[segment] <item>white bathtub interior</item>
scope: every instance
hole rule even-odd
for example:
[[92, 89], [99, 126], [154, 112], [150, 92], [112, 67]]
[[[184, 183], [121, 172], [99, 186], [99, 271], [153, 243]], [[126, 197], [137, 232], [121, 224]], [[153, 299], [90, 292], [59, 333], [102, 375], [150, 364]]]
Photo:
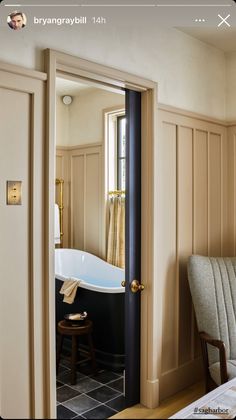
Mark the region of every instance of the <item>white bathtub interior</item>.
[[87, 252], [73, 249], [57, 248], [59, 249], [55, 249], [55, 277], [61, 281], [71, 278], [81, 280], [80, 287], [106, 293], [124, 293], [125, 289], [121, 286], [121, 282], [125, 279], [125, 270], [114, 266], [101, 259], [98, 257]]

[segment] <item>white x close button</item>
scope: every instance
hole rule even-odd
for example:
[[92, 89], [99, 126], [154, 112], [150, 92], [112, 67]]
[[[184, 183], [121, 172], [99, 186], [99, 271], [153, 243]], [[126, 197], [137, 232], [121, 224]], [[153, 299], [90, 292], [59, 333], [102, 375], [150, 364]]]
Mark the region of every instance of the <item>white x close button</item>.
[[218, 23], [218, 27], [222, 26], [224, 24], [229, 27], [231, 27], [230, 23], [228, 22], [228, 18], [229, 19], [231, 15], [229, 13], [226, 17], [222, 17], [219, 13], [218, 16], [221, 20], [219, 24]]

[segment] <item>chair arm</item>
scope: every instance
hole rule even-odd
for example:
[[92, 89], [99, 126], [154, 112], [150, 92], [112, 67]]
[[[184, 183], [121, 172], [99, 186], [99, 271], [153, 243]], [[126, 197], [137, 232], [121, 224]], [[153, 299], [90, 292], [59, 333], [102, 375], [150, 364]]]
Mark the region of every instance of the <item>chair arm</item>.
[[[218, 348], [220, 356], [220, 366], [221, 384], [222, 384], [228, 381], [227, 367], [226, 354], [226, 350], [224, 342], [218, 339], [215, 339], [208, 334], [204, 332], [199, 332], [201, 343], [205, 350], [205, 354], [207, 355], [207, 347], [205, 346], [208, 344], [213, 346], [214, 347]], [[207, 360], [208, 368], [209, 368], [208, 356], [207, 356]]]

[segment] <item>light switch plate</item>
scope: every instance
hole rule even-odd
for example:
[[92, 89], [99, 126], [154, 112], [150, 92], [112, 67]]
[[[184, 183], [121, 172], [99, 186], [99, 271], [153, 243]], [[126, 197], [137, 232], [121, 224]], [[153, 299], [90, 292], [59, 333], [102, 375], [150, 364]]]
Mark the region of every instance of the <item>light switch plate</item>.
[[22, 181], [7, 181], [7, 205], [21, 205], [22, 203]]

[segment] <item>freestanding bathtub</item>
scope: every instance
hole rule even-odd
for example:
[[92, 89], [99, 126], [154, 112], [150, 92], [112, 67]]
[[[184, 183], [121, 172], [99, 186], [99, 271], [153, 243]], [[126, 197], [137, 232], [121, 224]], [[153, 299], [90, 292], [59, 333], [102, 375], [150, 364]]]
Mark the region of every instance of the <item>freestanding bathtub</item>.
[[[107, 367], [117, 371], [123, 369], [125, 360], [124, 341], [124, 293], [125, 289], [121, 286], [121, 281], [125, 279], [125, 274], [124, 270], [114, 266], [93, 255], [83, 251], [72, 249], [61, 249], [57, 248], [55, 252], [56, 301], [56, 321], [63, 319], [65, 314], [70, 313], [87, 311], [89, 319], [93, 320], [93, 337], [96, 357], [97, 361]], [[69, 304], [63, 302], [63, 295], [59, 293], [64, 280], [70, 278], [80, 280], [81, 282], [78, 288], [74, 302]]]

